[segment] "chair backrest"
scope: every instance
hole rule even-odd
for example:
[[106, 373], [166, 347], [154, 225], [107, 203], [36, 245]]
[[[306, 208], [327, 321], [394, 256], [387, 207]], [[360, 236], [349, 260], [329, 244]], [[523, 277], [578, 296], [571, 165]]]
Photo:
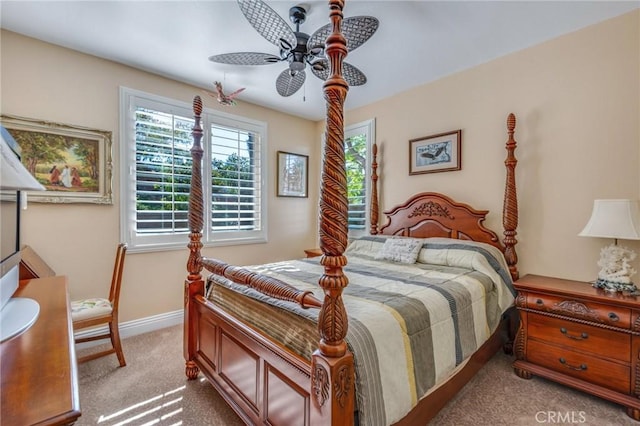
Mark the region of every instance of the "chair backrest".
[[111, 284], [109, 296], [109, 300], [111, 303], [114, 314], [117, 312], [118, 308], [120, 291], [122, 279], [125, 256], [127, 249], [127, 245], [124, 243], [120, 243], [117, 248], [113, 271]]

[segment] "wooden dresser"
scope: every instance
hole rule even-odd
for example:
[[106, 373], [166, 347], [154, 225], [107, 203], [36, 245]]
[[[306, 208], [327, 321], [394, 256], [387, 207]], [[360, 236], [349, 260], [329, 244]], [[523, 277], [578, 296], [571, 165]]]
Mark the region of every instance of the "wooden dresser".
[[50, 425], [73, 424], [80, 415], [77, 370], [66, 277], [57, 276], [45, 278], [22, 281], [15, 295], [35, 299], [40, 304], [40, 313], [35, 323], [23, 333], [0, 344], [1, 369], [0, 410], [0, 418], [3, 425]]
[[594, 288], [588, 283], [534, 275], [527, 275], [514, 283], [518, 293], [516, 301], [521, 320], [515, 343], [516, 360], [513, 365], [516, 375], [526, 379], [538, 375], [620, 404], [627, 407], [627, 414], [636, 420], [640, 420], [640, 349], [640, 298]]

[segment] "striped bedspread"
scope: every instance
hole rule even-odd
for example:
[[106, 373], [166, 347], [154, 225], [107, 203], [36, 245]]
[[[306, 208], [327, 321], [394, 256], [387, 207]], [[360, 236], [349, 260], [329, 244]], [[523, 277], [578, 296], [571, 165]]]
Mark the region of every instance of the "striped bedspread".
[[[360, 425], [390, 425], [405, 416], [430, 389], [442, 383], [484, 343], [496, 329], [504, 312], [513, 304], [515, 293], [505, 260], [499, 250], [487, 244], [439, 238], [424, 239], [415, 264], [376, 260], [387, 236], [370, 236], [353, 241], [347, 250], [348, 264], [344, 270], [350, 281], [342, 296], [350, 319], [346, 342], [354, 355], [356, 375], [356, 403]], [[276, 300], [217, 276], [209, 279], [209, 297], [244, 320], [268, 333], [277, 330], [276, 337], [285, 345], [308, 359], [318, 342], [316, 327], [318, 310], [304, 310], [291, 303]], [[252, 270], [276, 277], [300, 289], [313, 291], [316, 297], [323, 300], [323, 293], [317, 284], [323, 270], [317, 257], [248, 267]], [[279, 314], [265, 314], [265, 310], [250, 307], [261, 302], [281, 308]], [[307, 321], [293, 321], [288, 316], [293, 314], [305, 317]], [[228, 297], [230, 293], [248, 295], [251, 299], [248, 307], [246, 297]], [[297, 323], [297, 328], [291, 328], [291, 323]]]

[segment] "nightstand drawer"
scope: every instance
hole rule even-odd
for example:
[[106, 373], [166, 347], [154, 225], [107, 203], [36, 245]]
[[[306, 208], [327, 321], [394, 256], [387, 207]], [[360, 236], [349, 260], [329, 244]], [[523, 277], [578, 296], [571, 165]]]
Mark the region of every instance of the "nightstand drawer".
[[617, 359], [621, 361], [630, 362], [631, 346], [631, 335], [620, 332], [613, 332], [609, 330], [565, 320], [545, 316], [528, 312], [528, 335], [532, 338], [565, 346], [581, 351], [587, 352], [609, 358]]
[[613, 326], [626, 329], [629, 329], [631, 324], [631, 313], [630, 309], [591, 302], [544, 294], [536, 293], [528, 293], [526, 302], [527, 308], [534, 309], [575, 318]]
[[626, 394], [630, 393], [630, 368], [620, 364], [558, 347], [553, 345], [541, 343], [535, 340], [528, 341], [527, 356], [528, 361], [564, 374]]

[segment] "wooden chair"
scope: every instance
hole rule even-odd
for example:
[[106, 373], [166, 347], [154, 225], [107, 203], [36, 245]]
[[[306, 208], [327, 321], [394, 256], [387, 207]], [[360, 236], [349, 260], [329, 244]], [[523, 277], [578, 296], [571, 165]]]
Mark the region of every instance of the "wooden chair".
[[75, 343], [80, 343], [108, 338], [111, 340], [112, 348], [107, 350], [85, 356], [78, 359], [79, 363], [88, 361], [114, 353], [116, 353], [121, 368], [126, 365], [119, 334], [118, 321], [118, 306], [125, 256], [127, 248], [126, 244], [120, 243], [117, 249], [111, 284], [109, 295], [109, 299], [95, 298], [73, 301], [71, 302], [72, 318], [74, 332], [81, 329], [107, 323], [109, 327], [109, 332], [94, 336], [75, 339]]

